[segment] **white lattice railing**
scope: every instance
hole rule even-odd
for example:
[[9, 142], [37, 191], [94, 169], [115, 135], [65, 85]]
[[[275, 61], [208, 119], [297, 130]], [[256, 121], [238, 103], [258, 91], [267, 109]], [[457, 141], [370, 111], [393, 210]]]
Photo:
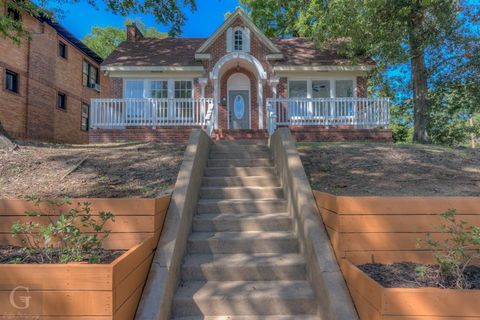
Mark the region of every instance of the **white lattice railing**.
[[389, 123], [389, 107], [390, 103], [388, 98], [320, 98], [316, 99], [300, 98], [269, 98], [267, 101], [267, 120], [269, 132], [273, 133], [277, 126], [293, 125], [332, 126], [346, 125], [361, 128], [369, 128], [386, 127]]
[[92, 99], [90, 110], [90, 128], [121, 128], [135, 126], [202, 126], [206, 125], [205, 119], [207, 110], [213, 105], [213, 99], [208, 98], [186, 99]]

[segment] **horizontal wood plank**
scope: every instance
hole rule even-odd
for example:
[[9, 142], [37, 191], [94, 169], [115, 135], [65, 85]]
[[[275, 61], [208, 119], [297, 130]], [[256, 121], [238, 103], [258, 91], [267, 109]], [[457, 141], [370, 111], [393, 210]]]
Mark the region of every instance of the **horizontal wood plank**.
[[480, 290], [464, 290], [442, 289], [429, 288], [409, 289], [396, 289], [385, 289], [384, 294], [383, 313], [390, 315], [423, 316], [463, 317], [480, 317], [480, 309], [479, 305], [480, 297]]
[[[26, 316], [97, 316], [109, 316], [113, 315], [113, 296], [111, 291], [34, 291], [26, 292], [19, 289], [13, 295], [13, 299], [18, 306], [22, 306], [21, 297], [29, 296], [29, 308], [20, 311]], [[19, 309], [15, 308], [11, 303], [10, 298], [12, 294], [11, 291], [0, 291], [0, 308], [2, 316], [18, 315]]]
[[116, 293], [114, 303], [114, 310], [117, 310], [135, 291], [138, 286], [143, 285], [146, 281], [153, 257], [153, 252], [134, 270], [128, 274], [126, 278], [118, 284], [115, 288]]
[[0, 290], [11, 290], [19, 286], [27, 287], [31, 290], [50, 290], [77, 291], [84, 290], [101, 291], [112, 290], [113, 286], [112, 266], [108, 264], [104, 265], [64, 264], [49, 265], [45, 264], [42, 265], [34, 264], [10, 265], [0, 264]]
[[153, 244], [154, 238], [150, 237], [145, 241], [129, 250], [129, 252], [118, 259], [112, 264], [113, 270], [113, 286], [116, 287], [148, 257], [152, 254], [154, 246]]

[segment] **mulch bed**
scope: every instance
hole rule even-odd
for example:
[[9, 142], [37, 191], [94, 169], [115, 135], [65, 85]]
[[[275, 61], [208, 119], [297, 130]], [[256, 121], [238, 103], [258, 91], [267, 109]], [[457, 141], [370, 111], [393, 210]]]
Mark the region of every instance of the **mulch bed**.
[[[42, 262], [41, 254], [35, 253], [28, 255], [20, 247], [8, 246], [0, 246], [0, 264], [50, 264], [59, 263], [58, 256], [53, 256], [51, 261], [46, 261]], [[126, 252], [125, 250], [102, 250], [99, 255], [99, 264], [108, 264], [112, 262]], [[89, 262], [88, 257], [85, 257], [84, 262]]]
[[[360, 269], [376, 281], [386, 288], [419, 288], [423, 287], [446, 288], [455, 288], [454, 283], [438, 283], [433, 275], [427, 273], [425, 277], [421, 278], [417, 275], [416, 268], [423, 265], [412, 263], [405, 262], [401, 263], [396, 263], [388, 265], [380, 264], [364, 264], [357, 267]], [[465, 270], [464, 274], [466, 289], [480, 289], [480, 266], [468, 266]], [[432, 266], [432, 272], [436, 272], [438, 270], [438, 266]]]

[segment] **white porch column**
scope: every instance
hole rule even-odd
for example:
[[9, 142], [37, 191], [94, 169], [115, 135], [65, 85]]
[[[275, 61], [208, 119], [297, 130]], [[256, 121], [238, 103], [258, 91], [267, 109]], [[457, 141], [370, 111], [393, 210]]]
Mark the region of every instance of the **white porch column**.
[[263, 103], [263, 81], [262, 79], [258, 79], [258, 88], [257, 92], [258, 96], [258, 106], [259, 114], [258, 112], [259, 120], [258, 125], [259, 129], [263, 129], [264, 126], [263, 121], [264, 110]]
[[219, 93], [219, 80], [218, 78], [214, 78], [214, 128], [217, 129], [218, 129], [218, 111]]
[[203, 123], [205, 121], [205, 117], [207, 110], [206, 111], [207, 107], [204, 99], [205, 97], [205, 88], [208, 81], [208, 78], [198, 78], [198, 83], [200, 84], [201, 88], [201, 98], [202, 98], [200, 106], [201, 106], [200, 113], [201, 119]]
[[207, 84], [208, 80], [208, 78], [198, 78], [198, 81], [201, 87], [201, 98], [205, 98], [205, 88]]
[[278, 86], [280, 79], [280, 78], [275, 76], [271, 78], [270, 83], [272, 90], [273, 98], [277, 98], [277, 92]]

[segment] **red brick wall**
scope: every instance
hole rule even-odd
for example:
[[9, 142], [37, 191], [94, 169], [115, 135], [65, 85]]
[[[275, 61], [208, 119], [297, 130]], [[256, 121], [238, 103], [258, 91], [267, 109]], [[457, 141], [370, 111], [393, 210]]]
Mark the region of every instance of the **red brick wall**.
[[316, 127], [308, 126], [290, 126], [290, 128], [292, 135], [296, 141], [370, 141], [389, 142], [393, 142], [392, 135], [392, 131], [389, 129], [362, 129], [345, 126], [339, 127], [328, 127], [330, 128], [315, 126]]
[[356, 78], [357, 84], [357, 96], [360, 97], [367, 97], [367, 93], [368, 81], [367, 77], [358, 77]]
[[[251, 31], [251, 37], [250, 54], [258, 59], [267, 73], [267, 78], [270, 78], [273, 74], [272, 64], [265, 58], [271, 52], [269, 48], [265, 46], [253, 31]], [[206, 52], [211, 54], [211, 59], [203, 62], [207, 74], [211, 72], [216, 63], [227, 53], [226, 32], [223, 32], [212, 44]], [[252, 84], [251, 84], [252, 129], [258, 128], [259, 121], [258, 117], [259, 113], [258, 106], [258, 96], [257, 92], [258, 88], [256, 75], [247, 70], [244, 69], [243, 74], [246, 70], [250, 75], [247, 74], [251, 80]], [[220, 98], [227, 96], [226, 87], [227, 76], [225, 80], [224, 74], [231, 74], [236, 73], [235, 68], [228, 70], [222, 70], [220, 82]], [[270, 96], [271, 89], [268, 81], [263, 84], [263, 97], [264, 119], [263, 123], [265, 128], [266, 118], [266, 113], [265, 108], [266, 102], [266, 98]], [[210, 79], [206, 88], [206, 95], [213, 98], [213, 83]], [[238, 26], [245, 27], [243, 21], [239, 18], [232, 23], [231, 27], [234, 28]], [[226, 119], [226, 109], [220, 106], [219, 111], [219, 118], [221, 113], [221, 118]], [[227, 122], [224, 121], [219, 123], [219, 128], [227, 128]]]
[[[17, 138], [72, 143], [88, 143], [88, 133], [81, 131], [81, 109], [82, 101], [90, 105], [90, 99], [110, 95], [108, 79], [100, 72], [101, 93], [82, 85], [82, 63], [85, 58], [99, 68], [99, 66], [82, 52], [62, 38], [52, 27], [34, 18], [24, 14], [21, 19], [25, 27], [32, 32], [32, 39], [30, 43], [25, 41], [19, 46], [8, 40], [0, 38], [0, 81], [2, 88], [0, 92], [0, 121], [8, 133]], [[18, 73], [20, 89], [19, 94], [14, 94], [4, 90], [5, 86], [4, 81], [6, 68]], [[56, 104], [58, 91], [64, 92], [67, 96], [67, 111], [57, 109]], [[59, 39], [67, 45], [67, 60], [58, 56], [58, 43]]]
[[110, 89], [111, 95], [106, 98], [123, 98], [123, 79], [121, 78], [110, 78], [109, 83], [110, 81]]
[[94, 129], [89, 132], [89, 142], [92, 143], [119, 142], [128, 141], [154, 141], [173, 142], [184, 143], [188, 142], [189, 137], [191, 130], [195, 127], [175, 127], [163, 127], [154, 129], [149, 127], [139, 127], [123, 129]]

